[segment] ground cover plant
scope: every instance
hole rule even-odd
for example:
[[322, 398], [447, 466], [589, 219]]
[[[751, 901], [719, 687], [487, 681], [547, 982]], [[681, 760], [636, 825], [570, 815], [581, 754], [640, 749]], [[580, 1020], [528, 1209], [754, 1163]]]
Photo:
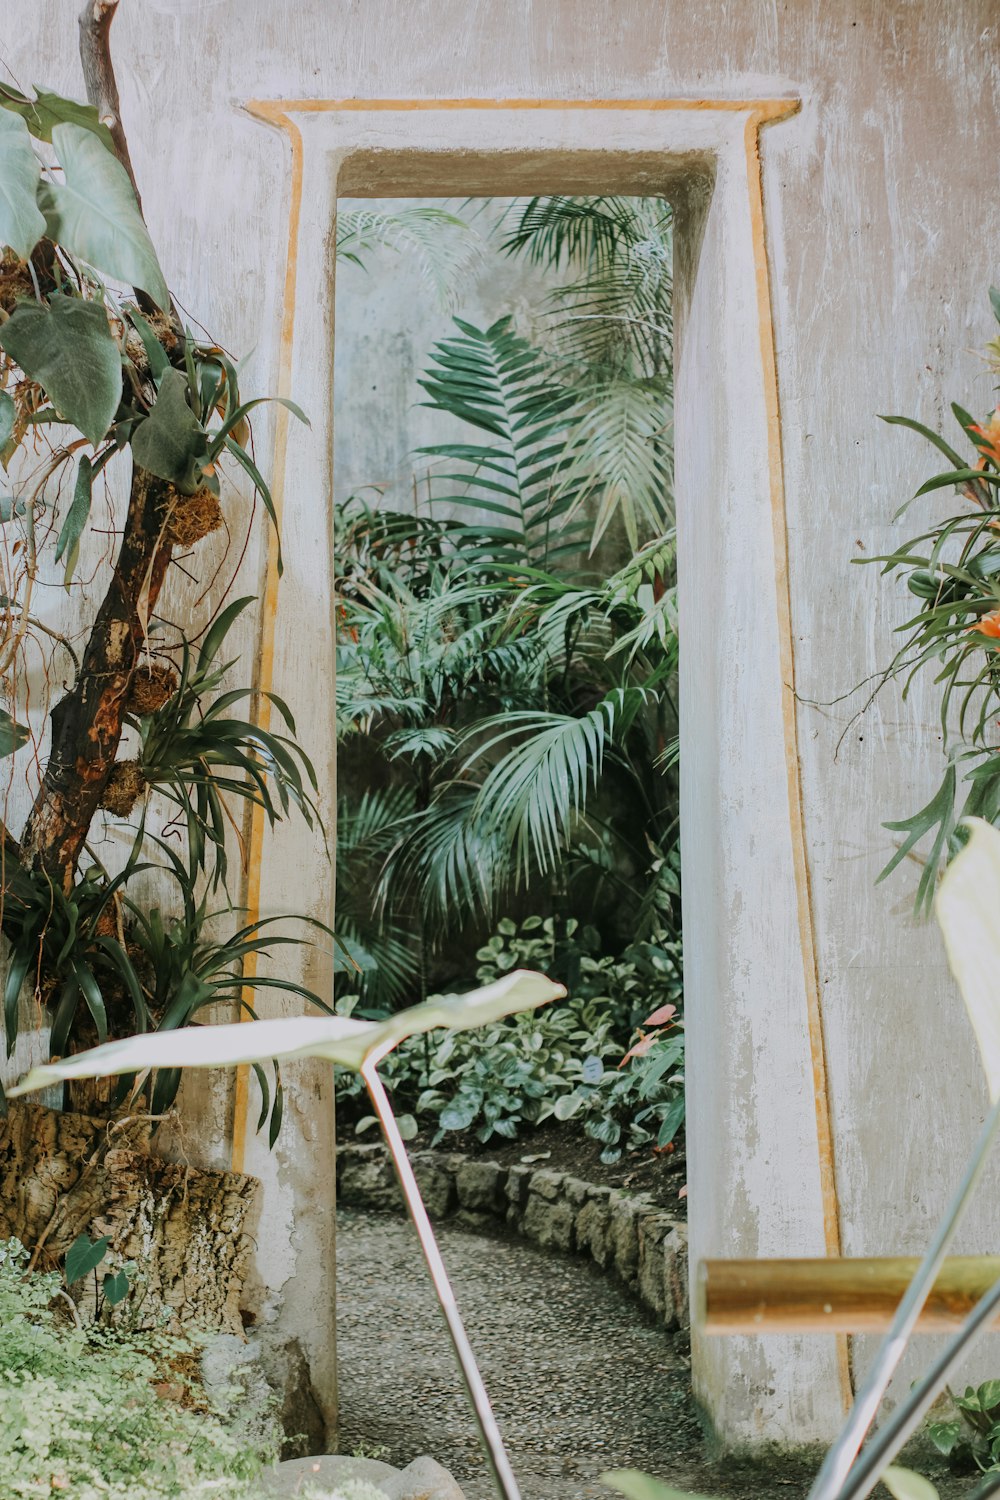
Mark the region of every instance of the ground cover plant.
[[81, 1500], [165, 1499], [178, 1496], [218, 1494], [224, 1481], [226, 1494], [239, 1498], [256, 1493], [254, 1481], [271, 1452], [254, 1450], [244, 1434], [232, 1432], [212, 1409], [197, 1377], [198, 1340], [147, 1331], [133, 1335], [126, 1324], [102, 1320], [83, 1325], [67, 1300], [61, 1275], [27, 1270], [28, 1253], [14, 1240], [0, 1244], [0, 1470], [4, 1495], [14, 1500], [65, 1492]]

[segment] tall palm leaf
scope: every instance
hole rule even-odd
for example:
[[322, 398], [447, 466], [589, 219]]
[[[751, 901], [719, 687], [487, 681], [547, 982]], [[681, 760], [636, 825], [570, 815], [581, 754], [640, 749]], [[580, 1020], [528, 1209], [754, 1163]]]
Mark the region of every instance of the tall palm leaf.
[[[512, 318], [504, 317], [484, 331], [456, 318], [459, 335], [436, 344], [426, 376], [419, 382], [430, 398], [425, 404], [475, 426], [493, 441], [447, 443], [421, 448], [421, 454], [458, 464], [436, 474], [437, 483], [458, 486], [438, 497], [478, 517], [461, 527], [461, 545], [504, 566], [550, 562], [580, 551], [584, 526], [571, 518], [578, 489], [568, 475], [574, 455], [566, 434], [566, 415], [575, 400], [572, 391], [555, 380], [547, 357], [514, 332]], [[479, 520], [484, 511], [491, 521]]]

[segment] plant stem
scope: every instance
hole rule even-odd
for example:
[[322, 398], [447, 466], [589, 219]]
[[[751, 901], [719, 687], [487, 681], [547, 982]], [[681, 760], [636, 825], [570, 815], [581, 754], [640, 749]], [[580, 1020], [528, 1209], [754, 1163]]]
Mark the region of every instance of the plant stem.
[[487, 1393], [464, 1327], [452, 1287], [389, 1100], [377, 1071], [380, 1056], [375, 1054], [365, 1062], [360, 1071], [384, 1136], [407, 1208], [417, 1234], [438, 1301], [444, 1317], [482, 1443], [500, 1500], [520, 1500], [519, 1491]]
[[828, 1452], [810, 1492], [809, 1500], [831, 1500], [836, 1494], [842, 1500], [847, 1492], [843, 1488], [890, 1380], [900, 1361], [928, 1296], [941, 1269], [951, 1243], [981, 1177], [1000, 1124], [1000, 1102], [999, 1098], [992, 1106], [955, 1195], [944, 1216], [925, 1256], [899, 1306], [840, 1435]]

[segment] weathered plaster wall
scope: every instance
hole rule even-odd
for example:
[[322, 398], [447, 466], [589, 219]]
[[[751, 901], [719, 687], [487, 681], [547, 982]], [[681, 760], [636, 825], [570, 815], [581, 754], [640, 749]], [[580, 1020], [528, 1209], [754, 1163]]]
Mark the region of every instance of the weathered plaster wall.
[[[782, 423], [805, 826], [833, 1112], [840, 1225], [845, 1252], [904, 1251], [921, 1245], [985, 1109], [968, 1030], [932, 930], [913, 926], [906, 880], [873, 887], [890, 843], [879, 822], [920, 805], [937, 781], [940, 745], [929, 700], [884, 698], [835, 751], [853, 705], [830, 702], [884, 662], [904, 607], [850, 560], [887, 549], [892, 511], [927, 472], [928, 454], [904, 433], [879, 428], [875, 412], [900, 411], [944, 423], [949, 398], [985, 408], [992, 392], [973, 350], [992, 334], [984, 290], [996, 276], [997, 206], [989, 185], [999, 146], [996, 8], [991, 0], [869, 0], [850, 8], [806, 0], [713, 0], [351, 0], [338, 6], [244, 0], [124, 0], [115, 32], [125, 114], [152, 230], [180, 301], [236, 350], [256, 348], [251, 378], [263, 389], [278, 379], [289, 158], [286, 142], [241, 111], [247, 98], [442, 98], [609, 99], [802, 97], [801, 113], [763, 135], [763, 168]], [[774, 764], [773, 582], [760, 593], [763, 512], [752, 503], [766, 482], [759, 446], [760, 368], [744, 323], [749, 248], [744, 227], [708, 216], [700, 266], [731, 266], [736, 279], [714, 306], [696, 272], [688, 292], [688, 368], [676, 413], [688, 447], [677, 476], [689, 574], [682, 628], [701, 643], [684, 667], [689, 746], [695, 721], [707, 735], [688, 779], [685, 848], [693, 970], [691, 1024], [698, 1142], [692, 1150], [692, 1241], [704, 1252], [809, 1253], [823, 1240], [804, 1015], [789, 956], [795, 940]], [[298, 294], [311, 322], [295, 365], [296, 395], [314, 414], [313, 431], [289, 475], [275, 683], [302, 711], [303, 731], [329, 775], [328, 470], [331, 285], [314, 255]], [[320, 1356], [328, 1334], [316, 1312], [329, 1303], [330, 1129], [321, 1083], [310, 1076], [295, 1097], [290, 1136], [264, 1170], [271, 1212], [261, 1245], [278, 1323]], [[830, 1347], [816, 1340], [775, 1347], [698, 1347], [698, 1385], [730, 1439], [828, 1436], [839, 1402]], [[7, 0], [2, 58], [19, 82], [78, 90], [73, 0]], [[325, 911], [330, 881], [317, 849], [297, 832], [269, 842], [263, 902], [275, 907], [296, 896]], [[554, 187], [586, 189], [627, 124], [595, 111], [564, 123], [579, 148]], [[413, 192], [412, 179], [380, 156], [354, 165], [344, 192]], [[963, 1237], [966, 1249], [996, 1244], [995, 1179]], [[310, 177], [303, 228], [315, 239], [329, 232], [328, 182]], [[524, 157], [487, 159], [483, 179], [494, 191], [520, 191]], [[441, 114], [441, 142], [458, 154], [469, 145], [469, 115]], [[715, 358], [743, 349], [747, 368], [720, 369]], [[404, 150], [414, 115], [399, 118], [396, 149]], [[772, 880], [759, 852], [777, 850]], [[995, 1348], [978, 1361], [996, 1374]], [[742, 475], [731, 458], [748, 444]], [[739, 862], [757, 847], [750, 876]]]

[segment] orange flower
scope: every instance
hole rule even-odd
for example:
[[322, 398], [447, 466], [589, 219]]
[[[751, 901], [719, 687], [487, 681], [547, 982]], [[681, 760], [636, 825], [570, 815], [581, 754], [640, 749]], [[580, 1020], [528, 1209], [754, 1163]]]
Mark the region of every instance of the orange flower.
[[970, 430], [983, 440], [976, 445], [982, 454], [1000, 467], [1000, 406], [998, 406], [984, 425], [971, 425]]
[[984, 616], [975, 624], [968, 629], [973, 632], [1000, 641], [1000, 608]]

